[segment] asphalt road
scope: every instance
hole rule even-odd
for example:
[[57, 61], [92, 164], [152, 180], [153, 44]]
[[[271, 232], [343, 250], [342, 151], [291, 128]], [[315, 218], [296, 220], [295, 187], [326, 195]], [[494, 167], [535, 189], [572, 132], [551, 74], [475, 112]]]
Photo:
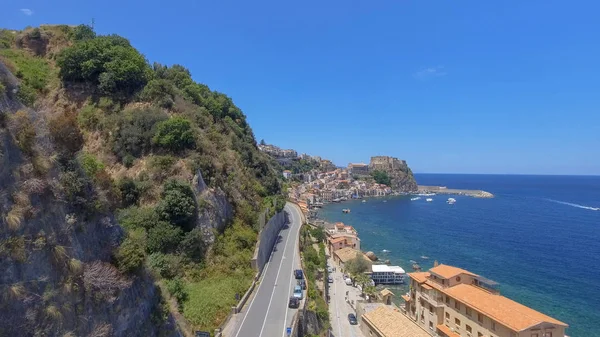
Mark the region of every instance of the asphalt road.
[[[302, 221], [300, 211], [296, 206], [288, 203], [285, 207], [290, 223], [284, 226], [280, 233], [280, 239], [276, 242], [274, 250], [269, 261], [265, 267], [259, 286], [249, 305], [245, 307], [241, 313], [241, 322], [233, 336], [238, 337], [286, 337], [286, 328], [291, 326], [292, 320], [297, 309], [288, 309], [289, 298], [292, 294], [296, 281], [293, 275], [293, 269], [300, 269], [300, 259], [298, 255], [298, 236]], [[306, 291], [303, 296], [306, 297]]]
[[[329, 258], [328, 262], [330, 266], [336, 266], [336, 271], [329, 274], [333, 277], [334, 282], [330, 284], [330, 296], [329, 309], [331, 321], [332, 335], [335, 337], [365, 337], [358, 325], [350, 325], [348, 318], [348, 314], [351, 313], [356, 314], [355, 311], [346, 300], [347, 299], [356, 301], [360, 299], [358, 289], [354, 287], [346, 285], [343, 278], [343, 274], [339, 265], [335, 264], [333, 260]], [[360, 316], [356, 318], [360, 323]]]

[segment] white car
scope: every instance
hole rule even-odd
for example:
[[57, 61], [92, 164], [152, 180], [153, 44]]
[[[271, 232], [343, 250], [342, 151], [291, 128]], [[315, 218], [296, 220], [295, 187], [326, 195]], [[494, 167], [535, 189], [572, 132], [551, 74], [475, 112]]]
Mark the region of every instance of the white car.
[[352, 285], [353, 283], [351, 279], [350, 278], [346, 278], [345, 281], [346, 284], [348, 285]]

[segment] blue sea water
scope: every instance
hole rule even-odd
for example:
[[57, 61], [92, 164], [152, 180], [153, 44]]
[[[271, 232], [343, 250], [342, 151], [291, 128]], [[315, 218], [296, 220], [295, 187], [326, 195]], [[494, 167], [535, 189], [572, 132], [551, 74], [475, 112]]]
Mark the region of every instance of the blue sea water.
[[[361, 250], [375, 252], [379, 258], [401, 266], [407, 271], [412, 271], [410, 260], [417, 261], [425, 271], [433, 266], [434, 260], [463, 268], [498, 282], [503, 295], [558, 319], [570, 325], [567, 332], [571, 337], [600, 336], [600, 224], [600, 202], [600, 176], [549, 176], [416, 174], [418, 184], [447, 186], [449, 188], [480, 189], [493, 193], [494, 199], [480, 199], [464, 196], [452, 196], [458, 201], [453, 206], [446, 203], [448, 196], [435, 195], [432, 202], [426, 202], [423, 196], [421, 200], [411, 201], [409, 196], [370, 198], [366, 202], [352, 201], [328, 205], [319, 212], [319, 216], [328, 221], [341, 221], [356, 228], [361, 239]], [[407, 291], [406, 286], [399, 286], [396, 292], [397, 297]], [[351, 214], [342, 214], [342, 208], [351, 208]]]

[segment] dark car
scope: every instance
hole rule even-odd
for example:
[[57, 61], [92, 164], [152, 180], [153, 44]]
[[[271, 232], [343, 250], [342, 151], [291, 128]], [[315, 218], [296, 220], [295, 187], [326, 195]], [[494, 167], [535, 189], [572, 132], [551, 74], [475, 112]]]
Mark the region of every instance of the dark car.
[[356, 325], [358, 324], [356, 316], [354, 314], [350, 313], [349, 315], [348, 313], [348, 319], [350, 324], [352, 325]]
[[300, 303], [300, 301], [297, 297], [292, 296], [289, 300], [289, 308], [298, 308]]
[[308, 289], [306, 287], [306, 283], [304, 279], [300, 280], [298, 280], [297, 283], [297, 285], [301, 286], [303, 290], [304, 290]]
[[298, 279], [302, 280], [303, 278], [303, 274], [302, 270], [298, 269], [294, 271], [295, 278]]

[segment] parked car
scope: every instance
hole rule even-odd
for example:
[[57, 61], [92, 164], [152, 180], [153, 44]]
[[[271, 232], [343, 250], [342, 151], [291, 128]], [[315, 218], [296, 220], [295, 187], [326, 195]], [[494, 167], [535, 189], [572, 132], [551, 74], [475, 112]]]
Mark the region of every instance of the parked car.
[[328, 267], [327, 269], [328, 273], [332, 273], [333, 272], [333, 268], [332, 267]]
[[295, 278], [298, 279], [303, 279], [303, 273], [301, 269], [298, 269], [294, 271]]
[[298, 308], [300, 303], [300, 301], [297, 297], [293, 296], [291, 296], [289, 300], [289, 308]]
[[294, 297], [300, 300], [303, 298], [303, 292], [301, 286], [298, 286], [298, 285], [294, 287], [293, 297]]
[[333, 283], [334, 281], [332, 277], [330, 275], [328, 278], [328, 283]]
[[297, 280], [297, 285], [301, 286], [303, 290], [306, 290], [306, 283], [304, 279], [300, 280]]
[[350, 324], [352, 325], [356, 325], [358, 324], [356, 316], [354, 314], [350, 313], [349, 315], [348, 313], [348, 319]]
[[352, 285], [353, 283], [351, 279], [350, 278], [346, 278], [345, 281], [346, 285]]

